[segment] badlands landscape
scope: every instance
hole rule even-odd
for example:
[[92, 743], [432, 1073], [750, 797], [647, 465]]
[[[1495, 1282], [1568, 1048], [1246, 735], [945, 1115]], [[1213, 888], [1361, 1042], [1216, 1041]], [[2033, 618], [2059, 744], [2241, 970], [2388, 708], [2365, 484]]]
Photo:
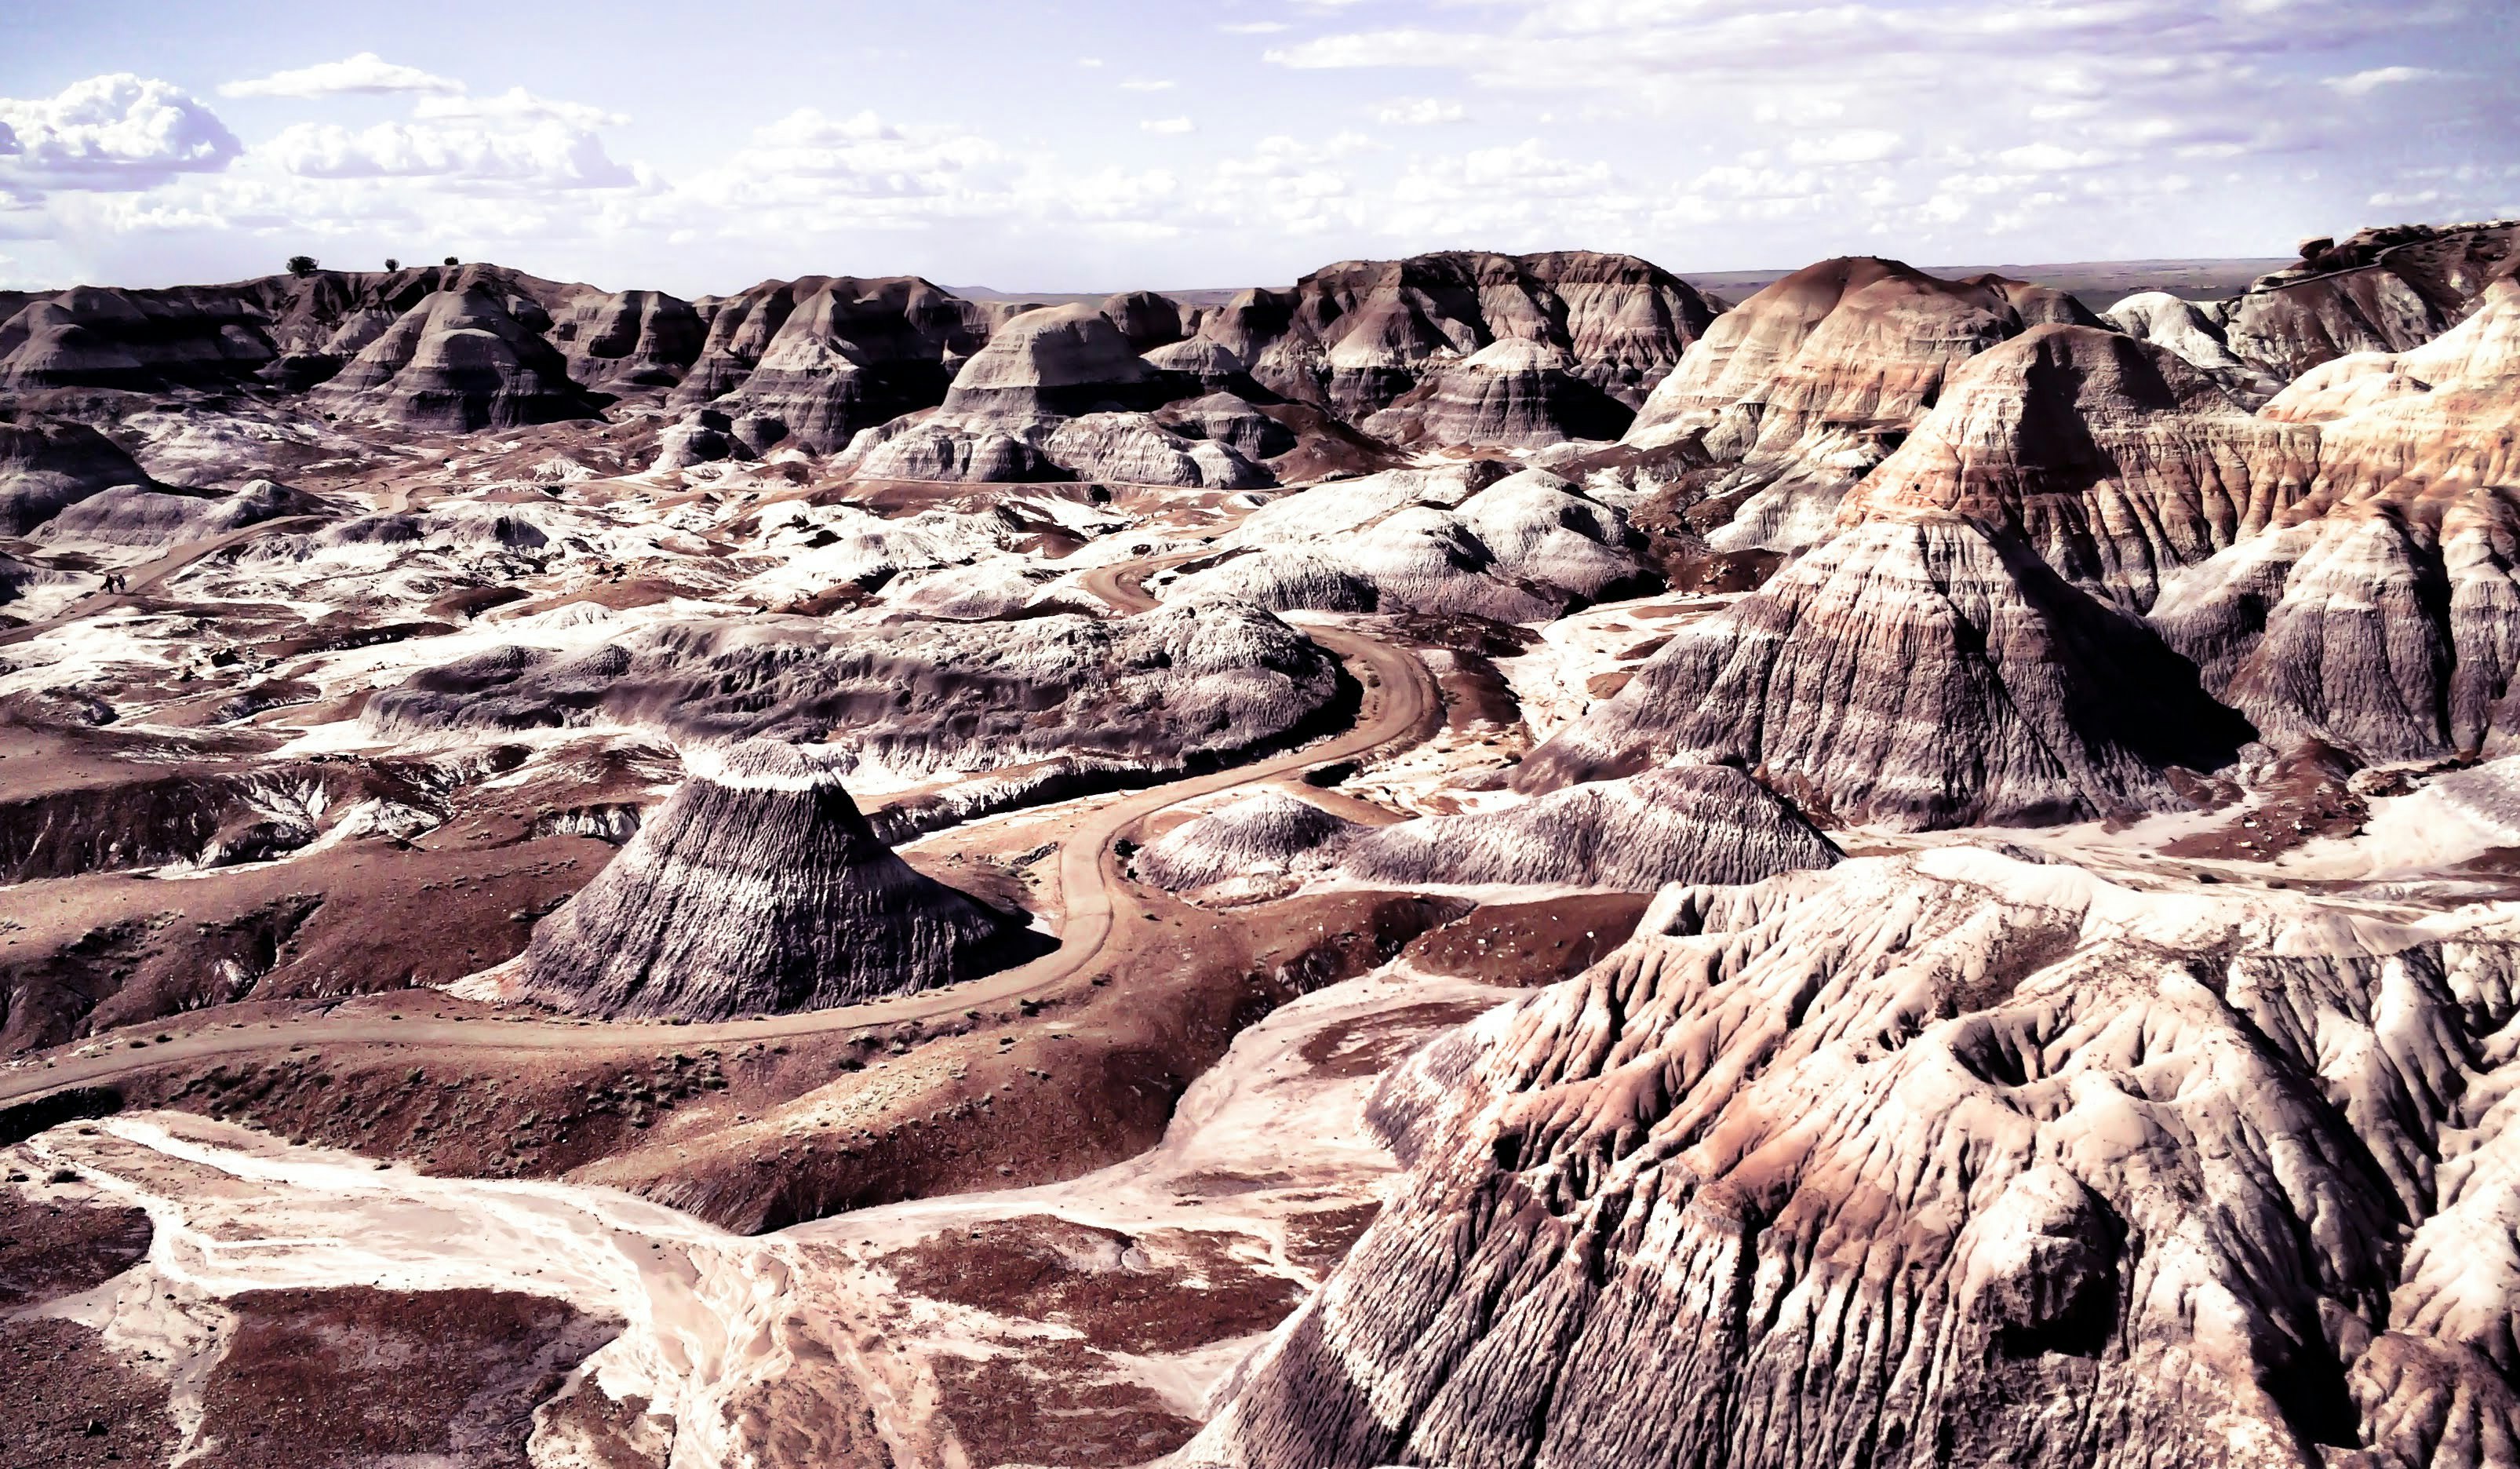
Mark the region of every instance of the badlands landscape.
[[1854, 255], [1732, 284], [1616, 253], [1441, 253], [1328, 264], [1284, 288], [1033, 302], [899, 278], [805, 277], [699, 298], [558, 282], [488, 263], [0, 295], [0, 1378], [12, 1410], [6, 1465], [909, 1466], [2268, 1466], [2454, 1469], [2520, 1463], [2520, 222], [2364, 228], [2205, 298], [2195, 268], [1958, 273]]

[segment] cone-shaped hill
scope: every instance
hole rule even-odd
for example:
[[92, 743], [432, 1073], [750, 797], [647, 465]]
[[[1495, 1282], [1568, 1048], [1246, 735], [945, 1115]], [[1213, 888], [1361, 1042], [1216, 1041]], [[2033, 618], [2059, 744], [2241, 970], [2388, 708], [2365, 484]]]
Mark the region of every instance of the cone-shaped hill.
[[876, 837], [841, 783], [836, 761], [810, 748], [752, 740], [686, 752], [687, 779], [595, 881], [537, 928], [525, 957], [523, 987], [534, 998], [581, 1015], [707, 1018], [826, 1008], [957, 982], [1022, 962], [1056, 946], [1016, 915], [1001, 912], [914, 871]]

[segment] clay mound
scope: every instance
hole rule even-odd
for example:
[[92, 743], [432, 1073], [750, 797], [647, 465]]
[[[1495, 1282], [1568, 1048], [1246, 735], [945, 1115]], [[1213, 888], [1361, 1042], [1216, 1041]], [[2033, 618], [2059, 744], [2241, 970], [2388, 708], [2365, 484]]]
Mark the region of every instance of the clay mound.
[[2283, 383], [2235, 355], [2229, 348], [2220, 306], [2204, 307], [2165, 291], [2137, 292], [2120, 299], [2101, 315], [2104, 324], [2133, 338], [2165, 347], [2217, 383], [2245, 407], [2256, 408], [2282, 389]]
[[642, 290], [580, 298], [554, 325], [551, 338], [564, 352], [572, 379], [586, 387], [615, 390], [672, 387], [678, 384], [702, 349], [706, 328], [691, 303], [659, 292]]
[[2101, 329], [2048, 324], [1982, 352], [1953, 373], [1942, 397], [1902, 446], [1843, 502], [1839, 523], [1849, 526], [1885, 507], [1928, 508], [1964, 515], [2023, 538], [2056, 573], [2094, 595], [2138, 613], [2152, 606], [2162, 578], [2265, 529], [2309, 494], [2318, 453], [2317, 435], [2261, 421], [2245, 413], [2212, 380], [2168, 349]]
[[1366, 828], [1284, 792], [1268, 789], [1187, 822], [1145, 847], [1134, 861], [1138, 878], [1167, 892], [1183, 893], [1205, 889], [1264, 868], [1281, 874], [1301, 858], [1316, 855], [1318, 867], [1337, 849]]
[[1014, 916], [995, 910], [915, 872], [876, 838], [840, 782], [841, 762], [826, 752], [764, 740], [686, 752], [687, 779], [587, 888], [536, 928], [523, 961], [522, 991], [562, 1010], [607, 1018], [658, 1017], [715, 1020], [742, 1014], [813, 1010], [951, 984], [1025, 961], [1057, 946]]
[[1380, 1084], [1368, 1119], [1408, 1171], [1334, 1275], [1238, 1370], [1215, 1418], [1173, 1462], [1203, 1469], [1361, 1469], [1383, 1464], [1720, 1464], [1752, 1469], [1910, 1459], [2041, 1469], [2129, 1469], [2164, 1463], [2300, 1465], [2346, 1458], [2470, 1469], [2511, 1461], [2520, 1414], [2507, 1383], [2515, 1246], [2499, 1220], [2520, 1195], [2520, 1151], [2500, 1125], [2514, 1066], [2493, 1039], [2520, 967], [2507, 918], [2481, 907], [2408, 928], [2293, 895], [2151, 895], [1966, 849], [1858, 861], [1740, 889], [1668, 889], [1621, 950], [1578, 978], [1488, 1013], [1413, 1056]]
[[0, 419], [0, 534], [22, 537], [67, 508], [119, 485], [152, 488], [152, 479], [117, 445], [87, 425], [36, 415], [23, 414]]
[[1187, 437], [1204, 438], [1232, 449], [1251, 462], [1271, 459], [1295, 449], [1299, 440], [1296, 433], [1236, 393], [1221, 391], [1168, 405], [1154, 416], [1157, 424]]
[[864, 433], [850, 446], [850, 465], [860, 479], [1015, 483], [1066, 482], [1075, 476], [1033, 442], [996, 427], [961, 423], [930, 414], [904, 418]]
[[1316, 487], [1264, 505], [1217, 542], [1214, 557], [1186, 565], [1176, 586], [1197, 594], [1231, 596], [1280, 610], [1463, 612], [1509, 621], [1537, 620], [1652, 584], [1623, 513], [1587, 497], [1571, 482], [1537, 469], [1515, 473], [1496, 460], [1452, 467], [1395, 471]]
[[1178, 395], [1182, 385], [1149, 367], [1111, 319], [1094, 306], [1079, 304], [1029, 310], [1010, 320], [959, 370], [941, 407], [946, 416], [1017, 424], [1111, 409], [1151, 409]]
[[2166, 583], [2151, 616], [2167, 640], [2200, 666], [2206, 686], [2276, 738], [2317, 737], [2366, 760], [2426, 759], [2502, 751], [2520, 727], [2520, 707], [2509, 697], [2520, 666], [2520, 587], [2510, 548], [2520, 542], [2520, 282], [2494, 285], [2478, 312], [2433, 343], [2403, 355], [2357, 354], [2312, 369], [2261, 413], [2315, 438], [2318, 469], [2308, 497], [2283, 526], [2242, 543]]
[[577, 726], [652, 728], [695, 743], [757, 736], [831, 742], [898, 774], [1004, 768], [1065, 756], [1096, 756], [1143, 771], [1223, 763], [1316, 729], [1341, 708], [1342, 680], [1337, 661], [1276, 618], [1246, 605], [1208, 601], [1175, 604], [1123, 620], [1063, 614], [983, 623], [902, 619], [876, 626], [831, 627], [802, 617], [663, 623], [575, 657], [517, 646], [500, 648], [419, 673], [368, 700], [362, 724], [382, 738], [459, 731], [492, 734]]
[[1143, 354], [1143, 359], [1150, 369], [1192, 381], [1207, 390], [1249, 393], [1258, 390], [1243, 360], [1223, 344], [1212, 341], [1191, 340], [1173, 344]]
[[1143, 354], [1182, 341], [1186, 335], [1184, 310], [1177, 301], [1153, 292], [1138, 291], [1116, 294], [1105, 299], [1100, 308], [1127, 340], [1134, 351]]
[[988, 326], [981, 308], [915, 276], [866, 279], [813, 277], [758, 287], [720, 305], [698, 363], [671, 400], [683, 406], [708, 400], [732, 416], [774, 426], [748, 436], [758, 445], [784, 439], [816, 452], [837, 451], [863, 431], [940, 402], [957, 364], [988, 337]]
[[1577, 439], [1615, 440], [1635, 418], [1633, 410], [1575, 373], [1575, 359], [1565, 350], [1524, 338], [1495, 342], [1451, 367], [1433, 373], [1425, 382], [1361, 425], [1365, 432], [1403, 445], [1448, 445], [1538, 448]]
[[0, 551], [0, 606], [17, 601], [31, 588], [51, 584], [60, 584], [73, 579], [65, 574], [31, 564]]
[[262, 327], [265, 316], [244, 293], [207, 288], [169, 292], [140, 292], [79, 286], [30, 302], [0, 324], [0, 390], [89, 388], [151, 390], [181, 384], [211, 383], [250, 373], [272, 359], [276, 353]]
[[81, 543], [160, 548], [212, 537], [284, 517], [327, 514], [333, 508], [319, 498], [266, 480], [258, 480], [225, 495], [178, 493], [136, 485], [121, 485], [76, 503], [61, 512], [34, 532], [35, 539], [51, 543]]
[[1635, 256], [1575, 251], [1516, 256], [1456, 251], [1388, 261], [1343, 261], [1308, 274], [1289, 293], [1246, 292], [1200, 327], [1199, 337], [1230, 348], [1269, 390], [1362, 420], [1418, 388], [1426, 378], [1500, 341], [1529, 340], [1566, 352], [1573, 375], [1632, 409], [1660, 382], [1714, 318], [1717, 308], [1686, 282]]
[[2188, 807], [2162, 772], [2173, 765], [2207, 771], [2228, 764], [2250, 730], [2198, 689], [2195, 672], [2141, 625], [2065, 583], [2015, 537], [1944, 513], [1909, 512], [1874, 519], [1811, 551], [1722, 614], [1682, 629], [1617, 695], [1549, 741], [1520, 767], [1515, 784], [1528, 791], [1632, 773], [1670, 759], [1743, 765], [1804, 807], [1845, 821], [1917, 830], [1984, 824], [2045, 824]]
[[568, 363], [485, 284], [475, 282], [459, 290], [440, 291], [424, 298], [353, 358], [340, 373], [311, 394], [311, 401], [346, 416], [367, 417], [416, 428], [467, 432], [598, 416], [597, 410], [568, 376]]
[[1849, 487], [1886, 457], [1937, 399], [1954, 368], [1988, 347], [2043, 323], [2097, 324], [2069, 295], [1991, 275], [1948, 282], [1885, 258], [1848, 257], [1819, 262], [1771, 285], [1721, 317], [1642, 408], [1623, 442], [1642, 450], [1696, 439], [1715, 462], [1737, 466], [1706, 487], [1707, 494], [1732, 506], [1732, 518], [1706, 536], [1718, 551], [1790, 550], [1833, 534], [1839, 501]]
[[2307, 241], [2307, 255], [2298, 265], [2260, 279], [2243, 297], [2219, 304], [2231, 351], [2282, 382], [2321, 364], [2359, 352], [2402, 352], [2414, 348], [2461, 321], [2475, 309], [2488, 285], [2520, 258], [2520, 222], [2437, 226], [2410, 225], [2366, 229], [2342, 242]]

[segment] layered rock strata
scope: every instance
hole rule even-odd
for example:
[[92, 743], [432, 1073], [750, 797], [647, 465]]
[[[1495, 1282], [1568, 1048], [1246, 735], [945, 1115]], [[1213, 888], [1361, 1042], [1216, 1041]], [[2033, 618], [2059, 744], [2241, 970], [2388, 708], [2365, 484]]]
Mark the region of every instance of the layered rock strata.
[[2282, 382], [2322, 364], [2356, 352], [2407, 352], [2452, 327], [2473, 311], [2488, 283], [2520, 259], [2520, 221], [2481, 224], [2445, 226], [2397, 226], [2363, 230], [2341, 242], [2310, 241], [2300, 264], [2260, 279], [2246, 295], [2218, 306], [2231, 350]]
[[692, 303], [660, 292], [639, 290], [580, 298], [555, 322], [551, 335], [568, 360], [570, 376], [582, 386], [615, 391], [675, 387], [700, 354], [707, 327]]
[[820, 453], [842, 449], [857, 433], [940, 401], [958, 366], [989, 337], [988, 323], [979, 307], [916, 277], [809, 277], [790, 282], [769, 282], [719, 303], [698, 362], [670, 400], [680, 407], [707, 402], [736, 420], [748, 442], [786, 442]]
[[516, 427], [597, 415], [597, 409], [570, 377], [566, 359], [484, 285], [433, 293], [405, 313], [310, 396], [318, 404], [345, 416], [366, 417], [415, 428], [455, 432]]
[[40, 414], [21, 413], [0, 417], [0, 534], [22, 537], [67, 508], [118, 486], [152, 489], [155, 482], [119, 446], [87, 425]]
[[687, 779], [587, 888], [537, 926], [521, 965], [524, 993], [567, 1012], [600, 1016], [705, 1019], [817, 1009], [953, 983], [1023, 961], [1056, 946], [1022, 922], [917, 873], [876, 838], [840, 782], [845, 761], [829, 752], [766, 741], [687, 750]]
[[2520, 974], [2509, 916], [2489, 906], [2402, 925], [2299, 897], [2151, 895], [1966, 849], [1861, 861], [1738, 889], [1668, 889], [1625, 948], [1578, 979], [1481, 1017], [1388, 1077], [1370, 1114], [1411, 1174], [1334, 1275], [1238, 1374], [1230, 1400], [1177, 1461], [1185, 1465], [1344, 1469], [1395, 1463], [1721, 1463], [1747, 1468], [1891, 1459], [2103, 1469], [2159, 1463], [2500, 1465], [2520, 1449], [2520, 1412], [2507, 1376], [2516, 1252], [2502, 1218], [2520, 1199], [2520, 1157], [2503, 1123], [2514, 1079], [2498, 1040]]

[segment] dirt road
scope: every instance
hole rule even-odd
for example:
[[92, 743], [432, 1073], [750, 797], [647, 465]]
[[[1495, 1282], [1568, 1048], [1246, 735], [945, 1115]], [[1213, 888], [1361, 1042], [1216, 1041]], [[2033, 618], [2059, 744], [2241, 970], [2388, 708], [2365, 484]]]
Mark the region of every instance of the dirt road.
[[[960, 1014], [1040, 991], [1078, 976], [1121, 965], [1159, 925], [1132, 896], [1114, 847], [1117, 840], [1149, 816], [1186, 800], [1272, 780], [1425, 738], [1442, 716], [1441, 696], [1421, 664], [1402, 649], [1345, 630], [1313, 627], [1308, 634], [1342, 659], [1365, 688], [1357, 721], [1347, 732], [1267, 759], [1122, 795], [1086, 812], [1061, 844], [1058, 870], [1063, 912], [1059, 948], [1029, 964], [962, 984], [872, 1003], [749, 1021], [674, 1027], [489, 1019], [444, 1020], [311, 1017], [243, 1030], [202, 1029], [140, 1049], [78, 1058], [57, 1050], [48, 1069], [39, 1061], [0, 1071], [0, 1104], [16, 1104], [61, 1088], [93, 1085], [172, 1063], [299, 1046], [332, 1050], [382, 1044], [430, 1048], [561, 1049], [668, 1038], [678, 1047], [739, 1043]], [[1143, 590], [1143, 578], [1181, 555], [1121, 564], [1090, 574], [1087, 584], [1124, 611], [1140, 611], [1155, 605]]]

